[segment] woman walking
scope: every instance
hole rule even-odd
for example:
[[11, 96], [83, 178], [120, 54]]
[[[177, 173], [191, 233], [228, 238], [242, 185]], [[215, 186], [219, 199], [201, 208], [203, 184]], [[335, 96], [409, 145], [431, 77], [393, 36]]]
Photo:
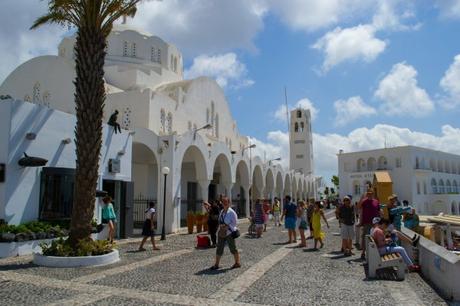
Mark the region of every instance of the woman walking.
[[116, 215], [113, 206], [112, 202], [112, 198], [109, 196], [107, 196], [103, 198], [103, 202], [104, 204], [102, 208], [102, 224], [107, 224], [109, 228], [109, 230], [108, 239], [110, 243], [113, 243], [114, 235], [115, 231]]
[[298, 203], [297, 210], [298, 228], [301, 240], [300, 245], [299, 243], [298, 247], [306, 247], [307, 245], [306, 243], [305, 230], [308, 229], [307, 216], [307, 209], [306, 209], [304, 201], [299, 201]]
[[217, 236], [216, 238], [219, 221], [218, 223], [219, 213], [219, 208], [217, 202], [213, 201], [211, 205], [207, 202], [203, 202], [203, 204], [208, 214], [208, 234], [210, 235], [211, 239], [211, 247], [216, 247], [217, 243]]
[[320, 247], [321, 249], [324, 245], [323, 241], [325, 236], [324, 232], [322, 232], [321, 227], [321, 216], [329, 229], [329, 225], [326, 219], [323, 211], [321, 207], [321, 203], [320, 201], [316, 201], [314, 205], [314, 208], [312, 216], [313, 237], [314, 239], [314, 248], [316, 251], [317, 247], [317, 243], [319, 242], [320, 243]]
[[281, 226], [280, 219], [281, 209], [280, 205], [280, 201], [276, 198], [275, 197], [275, 202], [272, 209], [274, 218], [275, 226]]
[[254, 218], [254, 222], [256, 226], [256, 237], [259, 238], [262, 236], [262, 232], [264, 227], [264, 224], [265, 220], [263, 207], [260, 199], [257, 199], [255, 204], [254, 207], [253, 216]]
[[215, 270], [219, 269], [219, 265], [222, 254], [223, 255], [225, 243], [227, 243], [230, 250], [234, 257], [234, 265], [231, 267], [232, 269], [241, 267], [240, 261], [240, 257], [238, 251], [236, 247], [234, 235], [233, 235], [237, 230], [236, 223], [237, 225], [237, 215], [235, 211], [230, 207], [229, 198], [222, 198], [223, 209], [220, 213], [219, 217], [219, 221], [218, 240], [216, 252], [215, 263], [210, 269]]
[[154, 228], [154, 219], [156, 212], [155, 207], [154, 209], [155, 204], [153, 201], [149, 203], [149, 207], [145, 212], [145, 220], [143, 226], [142, 233], [143, 239], [139, 247], [139, 251], [143, 251], [147, 250], [143, 247], [147, 239], [148, 239], [150, 236], [153, 249], [154, 250], [160, 250], [157, 246], [156, 248], [154, 237], [155, 233]]

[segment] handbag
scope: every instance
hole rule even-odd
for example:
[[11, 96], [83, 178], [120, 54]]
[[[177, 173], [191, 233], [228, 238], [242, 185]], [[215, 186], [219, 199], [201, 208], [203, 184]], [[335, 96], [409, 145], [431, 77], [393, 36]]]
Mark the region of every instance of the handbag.
[[225, 238], [227, 235], [227, 226], [220, 226], [218, 232], [218, 237], [221, 238]]
[[235, 239], [239, 237], [240, 237], [240, 232], [237, 228], [235, 231], [232, 231], [231, 236], [234, 240]]

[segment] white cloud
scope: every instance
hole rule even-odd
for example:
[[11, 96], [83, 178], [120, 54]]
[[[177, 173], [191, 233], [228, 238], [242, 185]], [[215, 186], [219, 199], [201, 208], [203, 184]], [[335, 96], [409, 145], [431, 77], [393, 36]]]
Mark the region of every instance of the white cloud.
[[414, 67], [407, 65], [404, 61], [393, 66], [389, 74], [387, 75], [380, 81], [378, 89], [375, 91], [374, 95], [382, 101], [382, 109], [385, 114], [402, 116], [407, 115], [415, 117], [422, 117], [431, 113], [434, 109], [434, 104], [426, 91], [418, 86], [416, 76], [417, 78], [417, 72]]
[[161, 37], [167, 41], [176, 44], [186, 56], [194, 56], [205, 53], [219, 53], [226, 52], [231, 49], [239, 48], [255, 50], [253, 40], [258, 32], [263, 29], [263, 20], [266, 10], [264, 2], [258, 0], [252, 1], [241, 0], [225, 1], [203, 0], [190, 0], [185, 2], [180, 0], [168, 0], [166, 1], [144, 1], [139, 5], [137, 15], [132, 19], [128, 19], [128, 23], [143, 29]]
[[192, 66], [184, 72], [185, 78], [189, 79], [201, 76], [206, 76], [214, 78], [221, 87], [226, 88], [226, 87], [237, 88], [250, 86], [254, 84], [253, 80], [247, 78], [247, 71], [246, 66], [237, 59], [237, 55], [234, 53], [226, 53], [226, 54], [211, 56], [205, 55], [201, 55], [195, 58], [194, 58]]
[[315, 43], [312, 47], [325, 53], [325, 59], [323, 63], [323, 71], [328, 71], [333, 67], [345, 61], [355, 61], [362, 60], [365, 62], [372, 62], [381, 53], [385, 50], [387, 43], [375, 37], [375, 33], [376, 29], [371, 25], [358, 25], [358, 26], [343, 29], [338, 27], [327, 33]]
[[448, 18], [460, 18], [460, 0], [435, 0], [435, 5], [439, 8], [441, 15], [442, 16]]
[[[457, 154], [460, 149], [460, 128], [455, 128], [449, 125], [442, 126], [440, 136], [411, 130], [390, 125], [378, 124], [371, 128], [357, 128], [346, 135], [342, 135], [334, 133], [330, 134], [313, 133], [313, 143], [315, 174], [324, 176], [326, 182], [330, 182], [330, 176], [337, 173], [337, 154], [341, 148], [345, 152], [350, 152], [374, 149], [383, 148], [385, 143], [389, 146], [394, 146], [413, 145]], [[265, 151], [267, 159], [272, 158], [282, 157], [283, 161], [282, 165], [287, 167], [289, 163], [289, 141], [288, 134], [280, 131], [272, 131], [267, 134], [267, 143], [253, 138], [250, 140], [257, 145], [256, 149], [261, 149], [258, 151], [252, 151], [263, 157]]]
[[336, 112], [335, 125], [338, 126], [344, 126], [351, 122], [356, 120], [360, 118], [371, 116], [377, 114], [376, 109], [364, 103], [364, 102], [360, 96], [355, 96], [345, 100], [338, 100], [334, 102], [334, 108]]
[[[317, 109], [311, 101], [308, 98], [304, 98], [300, 100], [293, 106], [289, 106], [289, 110], [292, 110], [296, 108], [301, 108], [310, 110], [311, 117], [312, 121], [314, 121], [319, 113], [319, 109]], [[286, 117], [286, 106], [285, 104], [281, 104], [278, 108], [273, 115], [275, 119], [280, 120], [284, 122], [286, 122], [287, 118]]]
[[441, 100], [441, 105], [448, 109], [452, 109], [460, 106], [460, 54], [455, 56], [454, 61], [445, 73], [443, 77], [440, 82], [441, 87], [446, 93], [448, 95]]
[[57, 46], [62, 36], [67, 31], [63, 27], [46, 25], [36, 30], [29, 30], [30, 27], [37, 18], [46, 13], [47, 1], [30, 1], [2, 0], [0, 14], [0, 48], [1, 52], [0, 69], [0, 85], [8, 75], [20, 64], [35, 56], [43, 54], [57, 54]]

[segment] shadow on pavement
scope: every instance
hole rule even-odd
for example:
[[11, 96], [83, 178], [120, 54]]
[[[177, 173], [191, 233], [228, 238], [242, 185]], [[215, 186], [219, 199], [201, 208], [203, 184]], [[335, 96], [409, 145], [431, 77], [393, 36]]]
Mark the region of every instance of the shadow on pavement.
[[8, 271], [25, 269], [33, 267], [37, 267], [37, 265], [36, 265], [31, 262], [27, 263], [15, 264], [1, 265], [0, 267], [0, 271]]
[[211, 270], [210, 268], [205, 268], [207, 269], [204, 269], [195, 273], [195, 275], [216, 275], [220, 274], [225, 273], [230, 270], [231, 270], [231, 268], [227, 268], [215, 270]]

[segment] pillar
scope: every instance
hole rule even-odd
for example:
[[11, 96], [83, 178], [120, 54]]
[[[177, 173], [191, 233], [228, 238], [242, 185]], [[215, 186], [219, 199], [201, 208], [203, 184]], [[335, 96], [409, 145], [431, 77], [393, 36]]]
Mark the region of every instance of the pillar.
[[[201, 197], [202, 201], [208, 201], [208, 196], [210, 180], [199, 180], [198, 183], [200, 190]], [[204, 210], [204, 206], [202, 209]]]
[[244, 195], [246, 203], [245, 204], [246, 216], [249, 217], [250, 215], [250, 200], [249, 193], [250, 185], [246, 185], [248, 186], [243, 186], [244, 191]]

